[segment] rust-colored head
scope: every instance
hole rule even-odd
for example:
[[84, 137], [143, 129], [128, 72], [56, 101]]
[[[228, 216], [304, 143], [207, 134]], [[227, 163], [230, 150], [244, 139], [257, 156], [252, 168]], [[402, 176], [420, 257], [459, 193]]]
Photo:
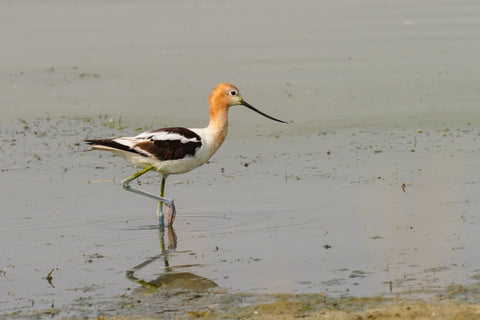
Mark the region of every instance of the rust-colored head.
[[209, 97], [210, 111], [211, 115], [217, 114], [221, 110], [227, 111], [229, 107], [237, 105], [242, 105], [268, 118], [278, 122], [287, 123], [287, 122], [274, 118], [266, 114], [255, 108], [246, 102], [241, 96], [238, 88], [231, 84], [227, 83], [221, 83], [213, 90]]

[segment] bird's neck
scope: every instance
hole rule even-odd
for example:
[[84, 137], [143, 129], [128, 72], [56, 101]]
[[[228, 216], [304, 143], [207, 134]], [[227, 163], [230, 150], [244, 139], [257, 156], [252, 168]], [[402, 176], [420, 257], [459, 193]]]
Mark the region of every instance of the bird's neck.
[[207, 130], [209, 138], [211, 145], [211, 155], [213, 155], [223, 143], [227, 135], [228, 129], [228, 109], [226, 108], [224, 109], [210, 110], [210, 121]]

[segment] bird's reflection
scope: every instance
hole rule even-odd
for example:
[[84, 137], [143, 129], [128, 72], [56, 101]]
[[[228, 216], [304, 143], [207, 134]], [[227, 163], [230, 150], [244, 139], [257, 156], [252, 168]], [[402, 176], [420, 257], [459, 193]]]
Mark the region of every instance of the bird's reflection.
[[[167, 227], [159, 227], [159, 239], [161, 251], [161, 254], [163, 254], [168, 257], [168, 254], [169, 250], [175, 250], [177, 247], [177, 236], [173, 226], [169, 226]], [[167, 240], [167, 242], [165, 242], [165, 241], [165, 236]]]
[[[126, 272], [126, 277], [130, 280], [142, 285], [142, 286], [156, 289], [160, 288], [171, 289], [185, 289], [199, 291], [204, 291], [218, 286], [214, 281], [199, 276], [189, 272], [175, 272], [175, 266], [170, 266], [169, 259], [169, 253], [177, 248], [177, 237], [172, 225], [164, 228], [159, 228], [159, 237], [161, 253], [153, 257], [149, 258], [140, 264], [134, 267]], [[148, 281], [136, 276], [135, 273], [155, 261], [159, 260], [162, 259], [164, 263], [164, 272], [159, 276], [156, 279]], [[187, 266], [181, 266], [182, 268]]]

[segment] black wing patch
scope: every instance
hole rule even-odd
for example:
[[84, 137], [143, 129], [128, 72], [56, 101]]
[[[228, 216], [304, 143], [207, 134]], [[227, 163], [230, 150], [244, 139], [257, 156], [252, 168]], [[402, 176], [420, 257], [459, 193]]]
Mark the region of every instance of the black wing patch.
[[163, 161], [172, 160], [182, 159], [188, 156], [194, 156], [196, 151], [200, 148], [202, 144], [200, 141], [196, 142], [191, 141], [183, 144], [180, 140], [149, 140], [137, 143], [134, 147], [138, 153]]

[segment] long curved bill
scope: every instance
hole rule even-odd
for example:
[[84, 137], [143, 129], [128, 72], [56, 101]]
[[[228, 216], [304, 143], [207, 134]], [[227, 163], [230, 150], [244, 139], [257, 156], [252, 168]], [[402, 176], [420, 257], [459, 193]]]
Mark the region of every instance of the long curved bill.
[[275, 121], [283, 123], [288, 124], [287, 122], [277, 119], [262, 112], [251, 105], [244, 100], [242, 98], [240, 101], [240, 104], [268, 118]]

